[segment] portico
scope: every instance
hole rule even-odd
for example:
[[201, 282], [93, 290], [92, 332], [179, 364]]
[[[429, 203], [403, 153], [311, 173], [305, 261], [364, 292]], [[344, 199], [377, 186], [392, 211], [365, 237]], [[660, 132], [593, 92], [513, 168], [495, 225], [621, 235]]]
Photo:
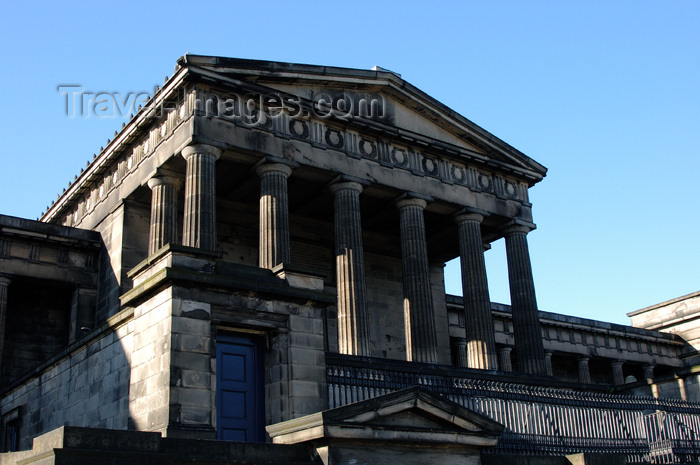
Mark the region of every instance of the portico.
[[[398, 141], [395, 136], [337, 125], [336, 121], [296, 119], [284, 113], [264, 117], [254, 127], [216, 113], [207, 102], [219, 99], [214, 90], [194, 89], [186, 111], [193, 107], [197, 138], [169, 156], [157, 169], [170, 174], [149, 180], [151, 218], [149, 252], [169, 242], [220, 252], [224, 260], [269, 269], [293, 265], [324, 276], [324, 287], [337, 295], [337, 334], [329, 336], [337, 352], [443, 364], [455, 359], [468, 368], [499, 370], [484, 259], [484, 246], [500, 238], [506, 241], [515, 326], [515, 366], [501, 369], [548, 374], [537, 317], [537, 307], [526, 235], [533, 227], [527, 186], [544, 175], [544, 168], [506, 146], [491, 148], [502, 151], [497, 169], [483, 163], [476, 135], [463, 147], [440, 144], [426, 147], [417, 132]], [[457, 256], [461, 261], [466, 326], [463, 345], [449, 343], [442, 271], [445, 262]], [[183, 218], [181, 236], [162, 226], [176, 223], [180, 214]], [[171, 193], [182, 184], [179, 214]], [[384, 108], [399, 115], [402, 109], [388, 100]], [[147, 202], [148, 192], [133, 194]], [[380, 290], [389, 284], [390, 293]]]

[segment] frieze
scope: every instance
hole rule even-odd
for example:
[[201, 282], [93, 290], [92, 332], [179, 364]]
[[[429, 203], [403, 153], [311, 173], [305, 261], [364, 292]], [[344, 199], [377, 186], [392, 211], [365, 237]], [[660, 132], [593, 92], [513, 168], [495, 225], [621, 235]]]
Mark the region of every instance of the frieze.
[[485, 171], [418, 150], [376, 138], [369, 138], [349, 130], [342, 130], [319, 121], [296, 118], [287, 118], [287, 124], [278, 126], [283, 132], [282, 136], [307, 141], [317, 146], [346, 152], [349, 156], [362, 158], [374, 161], [390, 167], [409, 170], [415, 174], [438, 179], [446, 183], [466, 186], [472, 190], [492, 194], [502, 198], [515, 200], [528, 203], [527, 185], [515, 179], [510, 179], [492, 172]]

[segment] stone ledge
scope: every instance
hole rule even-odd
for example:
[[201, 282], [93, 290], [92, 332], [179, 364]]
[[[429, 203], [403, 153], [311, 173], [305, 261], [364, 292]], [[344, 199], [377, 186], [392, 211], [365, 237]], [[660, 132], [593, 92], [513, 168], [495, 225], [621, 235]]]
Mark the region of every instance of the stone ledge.
[[122, 306], [134, 306], [152, 295], [152, 293], [173, 284], [184, 284], [191, 286], [255, 292], [261, 295], [281, 299], [287, 298], [295, 301], [304, 302], [312, 301], [324, 305], [332, 305], [336, 303], [336, 295], [322, 290], [315, 290], [296, 288], [275, 276], [271, 270], [221, 261], [217, 261], [213, 273], [207, 273], [173, 267], [164, 266], [130, 290], [123, 294], [120, 298]]

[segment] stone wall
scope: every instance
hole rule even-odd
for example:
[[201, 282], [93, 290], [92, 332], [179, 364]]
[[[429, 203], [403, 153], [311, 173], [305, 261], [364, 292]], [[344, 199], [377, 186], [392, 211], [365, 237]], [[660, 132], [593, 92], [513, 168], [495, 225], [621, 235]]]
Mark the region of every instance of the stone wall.
[[131, 360], [131, 370], [129, 404], [134, 428], [141, 431], [152, 431], [165, 432], [169, 423], [170, 383], [171, 372], [172, 312], [171, 289], [167, 289], [134, 308], [133, 350]]
[[32, 438], [63, 425], [82, 426], [116, 429], [127, 429], [129, 425], [129, 396], [130, 360], [133, 338], [133, 323], [129, 310], [120, 313], [98, 328], [44, 363], [15, 387], [3, 393], [0, 402], [0, 413], [4, 416], [18, 408], [20, 412], [20, 432], [19, 445], [20, 449], [30, 448]]
[[275, 306], [289, 312], [288, 326], [289, 332], [276, 335], [265, 355], [266, 415], [266, 425], [289, 420], [327, 409], [327, 392], [325, 382], [325, 350], [323, 308], [276, 303]]

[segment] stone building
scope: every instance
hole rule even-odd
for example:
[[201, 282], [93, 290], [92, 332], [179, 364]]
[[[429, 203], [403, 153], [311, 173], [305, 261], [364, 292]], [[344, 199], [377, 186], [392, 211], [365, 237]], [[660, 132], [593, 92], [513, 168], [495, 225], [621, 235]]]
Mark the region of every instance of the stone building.
[[[0, 464], [70, 456], [73, 463], [127, 455], [133, 463], [174, 463], [179, 456], [203, 463], [223, 461], [258, 463], [512, 463], [527, 455], [533, 463], [556, 463], [569, 453], [608, 454], [604, 463], [691, 459], [700, 445], [700, 409], [691, 330], [674, 334], [657, 331], [665, 325], [623, 326], [538, 311], [526, 236], [535, 227], [527, 190], [546, 176], [544, 167], [386, 69], [363, 70], [189, 55], [179, 58], [176, 71], [36, 222], [0, 215], [0, 407], [3, 451]], [[505, 240], [512, 307], [490, 302], [483, 252], [496, 240]], [[464, 298], [444, 294], [443, 266], [460, 257]]]

